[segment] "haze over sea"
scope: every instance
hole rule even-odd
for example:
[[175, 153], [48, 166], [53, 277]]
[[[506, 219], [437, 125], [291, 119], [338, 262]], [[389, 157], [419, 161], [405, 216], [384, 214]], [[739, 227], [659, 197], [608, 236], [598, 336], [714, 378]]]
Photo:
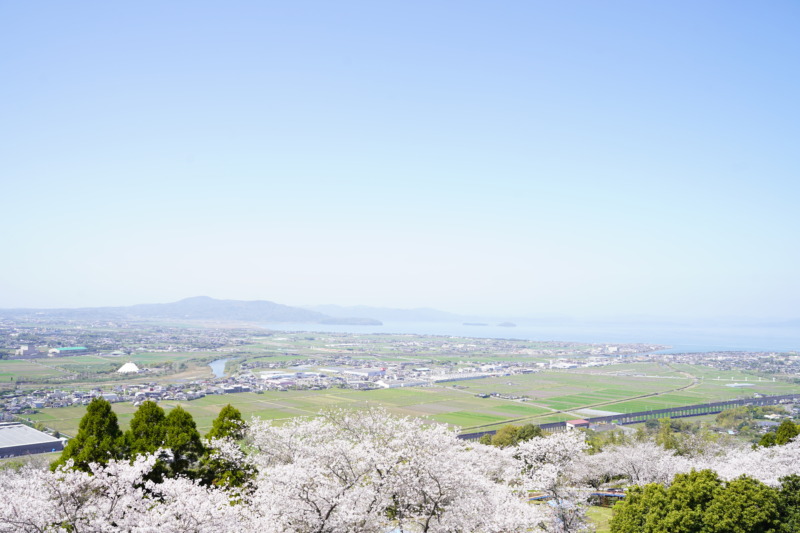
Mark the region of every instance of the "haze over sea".
[[520, 339], [536, 341], [565, 341], [595, 343], [648, 343], [671, 346], [665, 353], [728, 351], [800, 351], [800, 328], [789, 326], [750, 327], [710, 326], [696, 327], [680, 325], [650, 324], [603, 324], [578, 322], [560, 325], [522, 325], [515, 327], [502, 327], [491, 324], [486, 326], [470, 326], [455, 322], [386, 322], [380, 326], [370, 326], [280, 323], [262, 325], [267, 329], [279, 331], [296, 331], [362, 334], [391, 333], [508, 339]]

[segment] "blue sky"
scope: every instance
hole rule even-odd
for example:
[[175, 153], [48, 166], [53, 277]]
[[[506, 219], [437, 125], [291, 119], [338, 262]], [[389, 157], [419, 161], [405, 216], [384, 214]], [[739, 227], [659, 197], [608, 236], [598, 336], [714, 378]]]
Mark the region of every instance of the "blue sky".
[[800, 5], [795, 2], [236, 2], [144, 2], [5, 2], [0, 5], [0, 168], [2, 181], [0, 307], [64, 307], [164, 302], [202, 294], [220, 298], [265, 299], [293, 305], [326, 303], [439, 308], [455, 312], [523, 315], [798, 318], [800, 119], [800, 33]]

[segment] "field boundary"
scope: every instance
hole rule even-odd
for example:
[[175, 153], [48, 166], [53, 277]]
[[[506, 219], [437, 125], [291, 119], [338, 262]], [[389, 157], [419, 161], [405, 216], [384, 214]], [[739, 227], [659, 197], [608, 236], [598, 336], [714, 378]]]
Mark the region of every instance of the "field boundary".
[[[760, 406], [786, 403], [800, 399], [800, 394], [790, 394], [786, 395], [764, 396], [757, 398], [730, 400], [663, 409], [636, 412], [581, 419], [591, 424], [614, 423], [622, 425], [640, 423], [650, 419], [667, 418], [680, 418], [716, 414], [732, 407], [751, 405]], [[552, 422], [538, 425], [542, 430], [551, 432], [567, 430], [566, 422]], [[461, 434], [459, 438], [467, 440], [473, 440], [478, 439], [485, 435], [494, 435], [497, 430], [486, 431]]]

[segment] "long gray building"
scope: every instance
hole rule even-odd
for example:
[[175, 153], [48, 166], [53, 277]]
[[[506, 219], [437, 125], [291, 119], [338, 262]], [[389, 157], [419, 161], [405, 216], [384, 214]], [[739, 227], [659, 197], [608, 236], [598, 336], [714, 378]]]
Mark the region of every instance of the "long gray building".
[[11, 422], [9, 423], [0, 423], [0, 458], [12, 457], [22, 455], [54, 452], [63, 450], [63, 441], [20, 423]]

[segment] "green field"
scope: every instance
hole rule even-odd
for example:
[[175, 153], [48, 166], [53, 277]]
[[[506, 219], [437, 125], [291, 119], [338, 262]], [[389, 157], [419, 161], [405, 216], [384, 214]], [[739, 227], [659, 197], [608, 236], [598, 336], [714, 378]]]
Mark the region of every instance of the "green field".
[[504, 421], [504, 417], [485, 414], [467, 411], [458, 411], [439, 415], [431, 416], [433, 420], [461, 427], [477, 426], [496, 423]]
[[35, 379], [55, 377], [64, 375], [64, 372], [56, 368], [52, 368], [29, 360], [0, 360], [0, 382], [19, 381], [20, 378], [26, 379]]
[[48, 377], [62, 375], [66, 373], [90, 372], [88, 373], [113, 372], [125, 363], [131, 361], [140, 366], [160, 365], [166, 363], [180, 363], [192, 360], [213, 357], [220, 357], [220, 354], [212, 352], [192, 352], [188, 353], [145, 353], [116, 357], [100, 355], [84, 355], [52, 358], [46, 357], [27, 360], [0, 360], [0, 379], [4, 376], [13, 376], [17, 378]]
[[[621, 413], [682, 406], [751, 396], [755, 392], [767, 395], [774, 394], [800, 393], [800, 385], [770, 380], [758, 381], [758, 377], [739, 372], [730, 373], [708, 372], [709, 368], [686, 365], [674, 369], [650, 363], [642, 363], [572, 371], [544, 371], [537, 373], [452, 382], [436, 386], [360, 391], [345, 389], [275, 391], [209, 396], [190, 402], [163, 401], [162, 405], [168, 409], [179, 404], [192, 413], [201, 431], [207, 431], [220, 409], [229, 402], [241, 410], [246, 419], [254, 416], [279, 421], [301, 416], [314, 416], [321, 410], [331, 408], [360, 408], [380, 404], [396, 415], [418, 417], [459, 427], [466, 432], [495, 429], [504, 424], [544, 423], [566, 420], [593, 415], [580, 413], [581, 408]], [[84, 406], [45, 410], [30, 417], [69, 435], [75, 434]], [[135, 409], [129, 404], [114, 404], [122, 425], [126, 425]], [[753, 387], [731, 388], [728, 377], [753, 383]], [[719, 374], [722, 380], [707, 378], [695, 381], [693, 376]], [[171, 356], [167, 354], [146, 354], [151, 361]], [[31, 365], [23, 361], [2, 361], [7, 364]], [[487, 398], [478, 395], [494, 395]], [[51, 370], [43, 368], [45, 374]]]
[[612, 517], [612, 509], [607, 507], [592, 506], [587, 509], [587, 515], [590, 521], [596, 527], [596, 533], [605, 533], [610, 532], [610, 521]]

